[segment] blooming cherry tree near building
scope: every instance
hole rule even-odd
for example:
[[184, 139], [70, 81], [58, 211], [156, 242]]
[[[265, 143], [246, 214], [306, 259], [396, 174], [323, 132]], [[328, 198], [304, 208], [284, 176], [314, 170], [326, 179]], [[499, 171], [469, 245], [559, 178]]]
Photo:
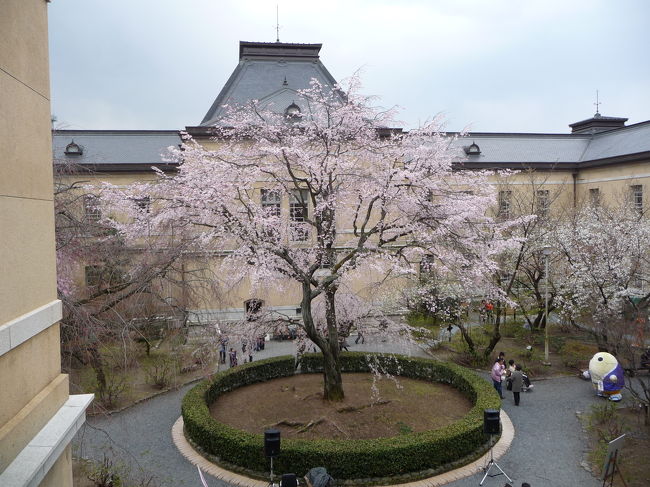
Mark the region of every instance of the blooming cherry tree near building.
[[582, 325], [595, 337], [601, 349], [615, 354], [625, 342], [636, 339], [638, 325], [647, 328], [647, 312], [650, 290], [648, 284], [650, 225], [647, 219], [639, 215], [634, 209], [627, 207], [588, 206], [579, 210], [573, 217], [558, 227], [554, 239], [563, 258], [562, 268], [554, 273], [555, 286], [559, 289], [559, 305], [565, 316]]
[[[229, 108], [229, 117], [215, 130], [215, 139], [208, 149], [187, 136], [181, 148], [170, 148], [172, 157], [180, 163], [177, 175], [160, 174], [154, 183], [138, 183], [126, 189], [105, 185], [102, 199], [114, 214], [127, 214], [129, 219], [119, 218], [112, 223], [127, 240], [136, 241], [148, 232], [154, 234], [166, 231], [172, 224], [177, 232], [188, 232], [198, 250], [222, 252], [221, 274], [235, 280], [245, 276], [254, 287], [298, 285], [301, 291], [301, 332], [324, 353], [324, 399], [339, 400], [344, 396], [341, 376], [339, 338], [350, 327], [349, 312], [341, 308], [339, 293], [353, 288], [355, 280], [376, 278], [385, 284], [392, 277], [407, 278], [417, 273], [417, 264], [426, 254], [439, 273], [452, 273], [458, 282], [473, 286], [496, 268], [494, 257], [513, 243], [494, 232], [498, 226], [485, 214], [496, 198], [485, 173], [459, 170], [451, 138], [442, 133], [436, 120], [408, 133], [390, 129], [394, 111], [379, 111], [370, 106], [371, 99], [358, 95], [358, 80], [353, 78], [346, 90], [322, 85], [313, 79], [310, 88], [299, 92], [299, 98], [283, 113], [256, 102]], [[389, 337], [404, 336], [409, 328], [383, 319], [377, 329]], [[152, 199], [151, 212], [139, 212], [133, 201], [146, 195]], [[485, 232], [495, 235], [486, 246]]]
[[[559, 291], [559, 307], [564, 316], [595, 337], [600, 350], [614, 354], [632, 374], [641, 367], [642, 357], [648, 353], [647, 339], [650, 334], [648, 315], [650, 301], [648, 240], [650, 242], [650, 222], [633, 207], [623, 205], [618, 207], [590, 206], [580, 209], [573, 218], [558, 227], [555, 241], [563, 263], [561, 268], [554, 273], [555, 286]], [[645, 422], [650, 425], [650, 386], [646, 380], [631, 378], [626, 384], [626, 388], [645, 410]]]

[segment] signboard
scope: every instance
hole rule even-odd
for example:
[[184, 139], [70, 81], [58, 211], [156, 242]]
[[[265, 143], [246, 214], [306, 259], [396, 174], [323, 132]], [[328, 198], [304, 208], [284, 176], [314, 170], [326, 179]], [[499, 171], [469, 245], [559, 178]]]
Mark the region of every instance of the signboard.
[[620, 451], [622, 448], [624, 443], [625, 433], [619, 437], [609, 442], [608, 447], [603, 466], [602, 473], [602, 478], [603, 480], [613, 476], [617, 466], [620, 462], [620, 458], [621, 456]]

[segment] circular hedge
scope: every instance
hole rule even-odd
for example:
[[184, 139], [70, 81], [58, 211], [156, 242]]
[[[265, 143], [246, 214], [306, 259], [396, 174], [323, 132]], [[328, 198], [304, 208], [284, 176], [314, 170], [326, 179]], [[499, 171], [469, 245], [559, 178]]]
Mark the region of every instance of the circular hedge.
[[[279, 472], [294, 472], [301, 477], [312, 467], [324, 466], [335, 479], [362, 479], [403, 476], [409, 473], [437, 470], [444, 471], [445, 467], [473, 454], [484, 447], [486, 439], [483, 429], [483, 409], [500, 409], [500, 400], [493, 387], [472, 372], [456, 365], [432, 360], [411, 357], [350, 352], [341, 355], [342, 372], [370, 372], [372, 367], [394, 375], [448, 384], [456, 388], [468, 398], [474, 406], [464, 418], [440, 429], [391, 437], [366, 440], [341, 440], [321, 439], [317, 440], [283, 439], [281, 453], [274, 461], [274, 471]], [[241, 467], [248, 472], [267, 472], [269, 464], [263, 453], [263, 434], [253, 434], [235, 429], [212, 418], [208, 408], [219, 395], [245, 385], [295, 374], [295, 362], [293, 356], [281, 356], [243, 365], [218, 374], [212, 379], [201, 382], [187, 393], [182, 402], [182, 412], [186, 434], [192, 442], [207, 454], [216, 457], [217, 461]], [[307, 354], [301, 358], [301, 372], [316, 373], [322, 371], [322, 354]]]

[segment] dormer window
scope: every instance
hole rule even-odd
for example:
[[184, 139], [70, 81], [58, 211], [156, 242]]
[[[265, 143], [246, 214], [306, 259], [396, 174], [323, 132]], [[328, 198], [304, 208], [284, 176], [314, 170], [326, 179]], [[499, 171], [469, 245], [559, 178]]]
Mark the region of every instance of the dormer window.
[[83, 153], [83, 149], [77, 144], [76, 144], [73, 139], [66, 147], [64, 153], [67, 155], [82, 155]]
[[481, 151], [479, 147], [476, 143], [473, 142], [470, 146], [464, 147], [464, 150], [467, 155], [471, 156], [480, 155]]
[[302, 116], [300, 108], [297, 104], [293, 103], [289, 105], [285, 111], [285, 115], [288, 119], [293, 120], [298, 120]]

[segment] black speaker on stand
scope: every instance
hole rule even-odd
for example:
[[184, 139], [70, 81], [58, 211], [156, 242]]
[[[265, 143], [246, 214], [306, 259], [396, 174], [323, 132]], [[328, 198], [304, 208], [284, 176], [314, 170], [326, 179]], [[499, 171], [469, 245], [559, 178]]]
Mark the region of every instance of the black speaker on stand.
[[495, 409], [484, 409], [484, 433], [492, 435], [500, 433], [500, 426], [501, 428], [500, 419], [500, 411]]
[[[494, 460], [493, 455], [493, 441], [494, 435], [501, 433], [500, 410], [492, 409], [484, 409], [484, 433], [490, 435], [490, 458], [487, 464], [484, 466], [485, 474], [479, 485], [482, 485], [488, 476], [493, 477], [503, 474], [507, 478], [509, 482], [513, 482]], [[495, 474], [490, 474], [491, 467], [496, 467], [500, 472]]]
[[281, 432], [276, 429], [269, 429], [264, 431], [264, 452], [266, 457], [270, 458], [270, 487], [274, 486], [273, 477], [274, 477], [273, 468], [273, 458], [280, 454], [281, 436]]

